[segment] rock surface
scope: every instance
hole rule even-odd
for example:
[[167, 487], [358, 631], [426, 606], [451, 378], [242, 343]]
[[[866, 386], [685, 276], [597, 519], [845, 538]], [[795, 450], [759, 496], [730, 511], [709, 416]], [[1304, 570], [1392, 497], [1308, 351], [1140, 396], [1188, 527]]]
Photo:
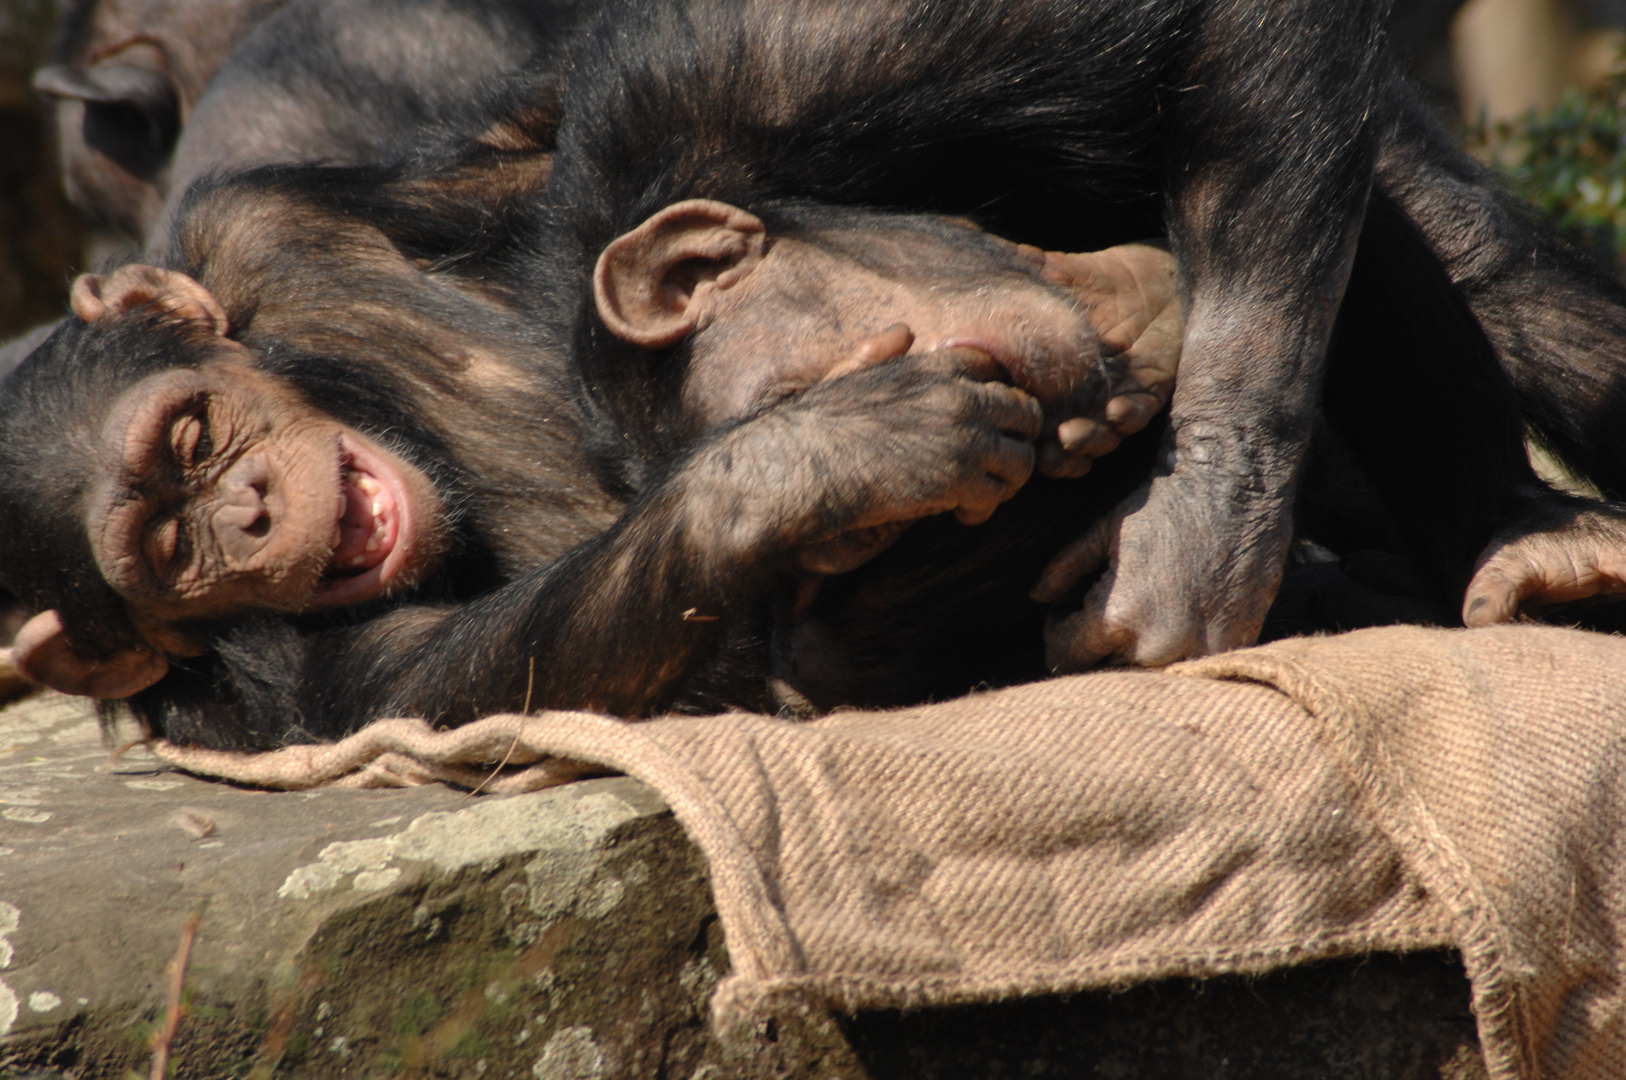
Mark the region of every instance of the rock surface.
[[0, 1078], [144, 1077], [168, 992], [165, 972], [190, 917], [198, 915], [171, 1075], [178, 1077], [511, 1077], [562, 1080], [638, 1077], [715, 1080], [779, 1077], [1186, 1077], [1465, 1078], [1481, 1076], [1465, 979], [1453, 957], [1438, 954], [1327, 964], [1261, 979], [1160, 983], [1124, 991], [905, 1013], [791, 1017], [761, 1024], [753, 1037], [724, 1045], [706, 1025], [707, 999], [728, 960], [700, 858], [653, 791], [627, 778], [594, 779], [530, 796], [474, 798], [440, 787], [393, 791], [252, 792], [166, 771], [138, 748], [110, 767], [92, 711], [74, 700], [43, 694], [0, 711]]

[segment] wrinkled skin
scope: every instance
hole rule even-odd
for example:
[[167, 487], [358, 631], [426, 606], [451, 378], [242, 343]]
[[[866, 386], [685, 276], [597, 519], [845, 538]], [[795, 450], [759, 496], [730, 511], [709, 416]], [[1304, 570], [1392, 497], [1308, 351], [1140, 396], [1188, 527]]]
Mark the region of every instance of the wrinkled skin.
[[315, 409], [282, 383], [257, 371], [247, 348], [229, 338], [223, 312], [208, 290], [184, 275], [136, 264], [108, 276], [84, 275], [73, 287], [74, 312], [88, 323], [158, 308], [205, 334], [205, 360], [199, 367], [168, 370], [139, 381], [110, 405], [99, 438], [97, 476], [85, 498], [85, 525], [102, 578], [124, 598], [133, 624], [148, 645], [79, 673], [54, 611], [35, 617], [20, 632], [15, 649], [21, 673], [49, 685], [105, 697], [125, 697], [164, 676], [170, 657], [198, 656], [206, 651], [190, 628], [250, 611], [300, 612], [352, 604], [412, 588], [435, 571], [447, 545], [443, 517], [434, 487], [420, 471], [378, 443]]
[[[1151, 420], [1170, 398], [1182, 331], [1173, 261], [1159, 248], [1132, 244], [1088, 254], [1061, 254], [1016, 247], [1005, 264], [928, 235], [872, 229], [859, 241], [824, 236], [811, 243], [760, 234], [761, 223], [740, 209], [701, 201], [669, 208], [611, 246], [599, 263], [597, 299], [607, 326], [638, 344], [666, 345], [679, 329], [693, 334], [683, 408], [707, 428], [756, 411], [809, 385], [894, 355], [969, 344], [989, 354], [1013, 383], [1035, 395], [1046, 413], [1038, 470], [1051, 477], [1075, 477]], [[1618, 591], [1610, 543], [1626, 539], [1610, 506], [1556, 509], [1555, 496], [1532, 492], [1486, 554], [1463, 607], [1470, 626], [1513, 620], [1521, 605], [1536, 608]], [[1094, 573], [1103, 575], [1080, 609], [1062, 614], [1046, 628], [1046, 662], [1053, 671], [1085, 667], [1114, 652], [1109, 604], [1124, 523], [1160, 485], [1176, 483], [1172, 446], [1153, 469], [1151, 485], [1100, 519], [1056, 554], [1033, 588], [1032, 598], [1044, 604], [1062, 601]], [[804, 557], [804, 570], [847, 570], [897, 538], [892, 531], [837, 543], [842, 559], [820, 566]], [[1180, 577], [1166, 575], [1137, 583], [1134, 594], [1182, 604]], [[851, 336], [897, 322], [853, 348]], [[709, 259], [712, 270], [683, 280], [699, 259]], [[1204, 528], [1201, 514], [1183, 522], [1188, 531]]]
[[410, 586], [433, 570], [441, 545], [414, 528], [437, 517], [433, 489], [419, 472], [377, 444], [313, 409], [281, 385], [245, 364], [241, 347], [221, 346], [215, 359], [199, 371], [171, 371], [142, 381], [113, 405], [105, 427], [106, 480], [92, 492], [86, 522], [103, 576], [140, 614], [154, 644], [179, 651], [157, 628], [251, 610], [300, 611], [361, 601]]
[[[984, 521], [1024, 483], [1035, 464], [1034, 440], [1053, 446], [1068, 476], [1169, 396], [1180, 333], [1168, 256], [1135, 246], [1082, 256], [1047, 255], [939, 223], [876, 231], [873, 214], [844, 230], [776, 237], [725, 205], [691, 219], [666, 217], [624, 274], [606, 273], [608, 321], [645, 340], [678, 331], [688, 341], [680, 408], [710, 408], [695, 445], [608, 530], [554, 562], [464, 605], [412, 603], [414, 576], [433, 572], [434, 560], [341, 602], [392, 596], [402, 603], [345, 637], [324, 638], [298, 675], [298, 709], [315, 731], [338, 734], [376, 716], [412, 712], [451, 723], [522, 703], [639, 715], [680, 704], [762, 704], [746, 694], [696, 683], [734, 626], [749, 626], [755, 603], [790, 576], [806, 583], [859, 566], [926, 515]], [[77, 285], [74, 309], [87, 324], [154, 307], [197, 330], [209, 351], [195, 369], [166, 372], [119, 400], [102, 443], [114, 462], [98, 487], [124, 493], [99, 502], [88, 523], [101, 540], [97, 558], [136, 615], [150, 648], [101, 659], [73, 656], [59, 620], [48, 611], [25, 629], [24, 663], [54, 686], [114, 698], [163, 679], [163, 664], [196, 648], [191, 625], [248, 609], [311, 611], [372, 569], [349, 565], [390, 515], [367, 507], [342, 458], [346, 439], [367, 450], [363, 437], [269, 383], [230, 336], [223, 306], [195, 280], [155, 267], [133, 267]], [[162, 581], [175, 505], [216, 561]], [[282, 509], [286, 557], [255, 563], [277, 524], [272, 485], [234, 472], [238, 466], [310, 488], [308, 504]], [[199, 471], [200, 403], [224, 411], [209, 417], [233, 449]], [[407, 483], [390, 491], [395, 508], [434, 506]], [[511, 662], [525, 653], [544, 660], [533, 672]], [[790, 301], [777, 319], [761, 317], [773, 301]], [[687, 246], [697, 238], [710, 253], [702, 263]]]

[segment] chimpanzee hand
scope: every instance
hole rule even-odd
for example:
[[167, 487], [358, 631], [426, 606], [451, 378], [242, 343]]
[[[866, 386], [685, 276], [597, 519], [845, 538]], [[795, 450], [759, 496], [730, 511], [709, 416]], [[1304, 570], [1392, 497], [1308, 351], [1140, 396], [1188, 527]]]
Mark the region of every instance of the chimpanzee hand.
[[1040, 251], [1024, 246], [1023, 251], [1043, 260], [1043, 277], [1075, 293], [1086, 307], [1088, 318], [1104, 351], [1105, 393], [1094, 393], [1076, 414], [1061, 419], [1054, 442], [1047, 440], [1040, 444], [1038, 466], [1042, 474], [1063, 479], [1087, 474], [1094, 460], [1114, 450], [1123, 438], [1141, 429], [1166, 406], [1174, 388], [1183, 331], [1174, 260], [1163, 247], [1150, 243], [1124, 245], [1097, 252], [1072, 254]]
[[851, 570], [890, 543], [910, 521], [949, 511], [967, 525], [983, 522], [1031, 476], [1043, 416], [1035, 398], [998, 380], [1005, 374], [987, 355], [972, 349], [948, 349], [887, 359], [861, 355], [836, 376], [738, 426], [710, 446], [693, 468], [706, 477], [716, 502], [716, 521], [733, 523], [725, 540], [791, 554], [800, 569], [825, 574]]
[[[1092, 574], [1101, 575], [1085, 594], [1082, 609], [1052, 621], [1046, 630], [1046, 664], [1058, 672], [1081, 670], [1107, 659], [1147, 666], [1248, 645], [1255, 639], [1280, 580], [1284, 554], [1291, 537], [1291, 516], [1281, 498], [1291, 496], [1288, 485], [1277, 486], [1278, 497], [1264, 495], [1256, 478], [1263, 472], [1250, 450], [1218, 426], [1187, 424], [1180, 430], [1178, 471], [1172, 434], [1162, 462], [1148, 482], [1051, 561], [1031, 595], [1037, 602], [1058, 602]], [[1247, 491], [1251, 498], [1237, 499], [1237, 491]]]
[[1626, 509], [1616, 505], [1568, 500], [1498, 533], [1481, 557], [1465, 595], [1462, 617], [1469, 628], [1514, 621], [1522, 607], [1540, 608], [1573, 602], [1595, 596], [1626, 593]]

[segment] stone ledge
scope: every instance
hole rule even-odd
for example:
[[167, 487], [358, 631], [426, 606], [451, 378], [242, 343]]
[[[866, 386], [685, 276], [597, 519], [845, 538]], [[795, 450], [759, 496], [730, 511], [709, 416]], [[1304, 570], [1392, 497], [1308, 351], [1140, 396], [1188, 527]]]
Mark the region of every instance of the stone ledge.
[[589, 780], [529, 796], [471, 798], [441, 787], [386, 791], [253, 792], [168, 771], [138, 749], [111, 769], [91, 710], [82, 703], [47, 693], [0, 711], [0, 1079], [74, 1080], [144, 1075], [166, 995], [164, 972], [190, 915], [202, 912], [186, 979], [189, 1008], [174, 1045], [172, 1077], [517, 1077], [526, 1080], [838, 1078], [1111, 1077], [1481, 1077], [1465, 980], [1453, 957], [1441, 954], [1320, 965], [1262, 978], [1160, 983], [1124, 991], [900, 1014], [788, 1017], [760, 1026], [755, 1039], [723, 1046], [706, 1024], [708, 998], [728, 961], [701, 859], [654, 791], [625, 777]]

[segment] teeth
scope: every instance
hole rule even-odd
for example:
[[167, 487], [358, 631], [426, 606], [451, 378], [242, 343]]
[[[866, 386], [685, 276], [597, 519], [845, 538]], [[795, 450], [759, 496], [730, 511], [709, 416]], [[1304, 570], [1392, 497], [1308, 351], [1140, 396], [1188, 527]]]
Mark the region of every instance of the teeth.
[[377, 495], [381, 490], [379, 483], [370, 476], [362, 475], [356, 477], [354, 482], [356, 487], [367, 495]]
[[366, 562], [366, 558], [362, 555], [352, 557], [349, 561], [349, 565], [353, 567], [359, 566]]
[[365, 552], [373, 552], [378, 549], [379, 543], [375, 535], [368, 540], [365, 546]]
[[382, 515], [383, 511], [383, 506], [381, 500], [375, 499], [371, 505], [371, 511], [375, 519]]

